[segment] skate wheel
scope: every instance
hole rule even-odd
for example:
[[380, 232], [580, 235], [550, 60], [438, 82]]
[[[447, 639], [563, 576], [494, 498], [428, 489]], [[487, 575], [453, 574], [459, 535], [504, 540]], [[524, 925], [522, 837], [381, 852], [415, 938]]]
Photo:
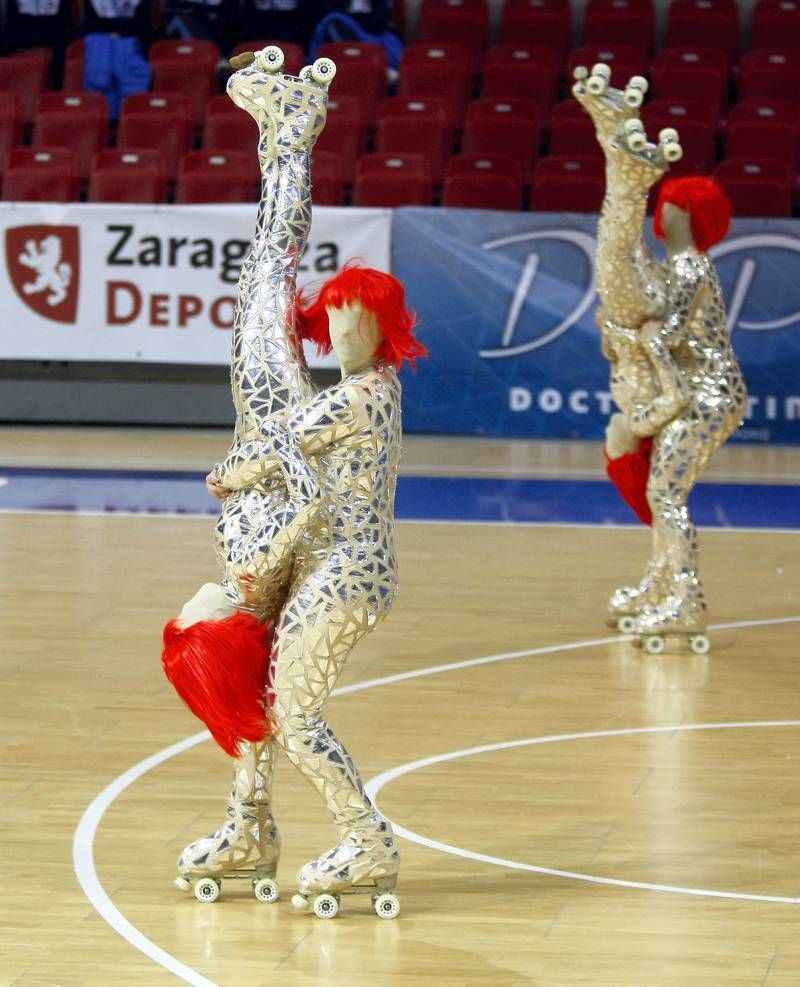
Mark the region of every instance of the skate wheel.
[[632, 118], [624, 121], [624, 132], [629, 136], [635, 133], [644, 133], [642, 122], [636, 118]]
[[336, 74], [336, 65], [331, 59], [323, 57], [316, 59], [311, 67], [311, 79], [318, 84], [328, 86], [333, 80]]
[[587, 79], [589, 75], [588, 69], [584, 66], [577, 66], [573, 71], [573, 76], [575, 80], [579, 81], [583, 81]]
[[632, 131], [627, 136], [627, 142], [630, 149], [635, 152], [640, 152], [646, 149], [647, 143], [646, 137], [643, 131]]
[[668, 143], [663, 145], [663, 156], [666, 161], [670, 163], [674, 163], [683, 158], [683, 150], [678, 143]]
[[258, 52], [256, 57], [259, 67], [266, 72], [277, 73], [283, 68], [285, 59], [284, 52], [278, 46], [270, 45]]
[[264, 878], [253, 881], [253, 892], [257, 900], [264, 903], [272, 903], [278, 900], [280, 893], [279, 887], [276, 881], [271, 878]]
[[174, 886], [184, 893], [192, 893], [192, 884], [186, 877], [180, 876], [174, 880]]
[[400, 902], [396, 895], [392, 893], [384, 893], [373, 897], [373, 908], [377, 916], [384, 919], [393, 919], [400, 913]]
[[608, 87], [608, 81], [604, 77], [595, 75], [593, 74], [589, 79], [586, 85], [588, 92], [596, 96], [604, 95]]
[[291, 900], [291, 903], [294, 908], [299, 911], [306, 911], [309, 906], [308, 898], [300, 894], [294, 894]]
[[211, 903], [217, 900], [220, 894], [221, 886], [221, 882], [209, 877], [198, 880], [194, 887], [194, 896], [198, 901], [206, 903]]
[[307, 83], [313, 80], [311, 74], [312, 70], [311, 66], [306, 65], [300, 70], [299, 77], [303, 82]]
[[692, 651], [696, 654], [700, 655], [708, 653], [710, 649], [710, 641], [706, 635], [694, 635], [689, 637], [689, 643]]
[[664, 128], [659, 131], [658, 138], [660, 143], [665, 144], [677, 143], [679, 139], [678, 131], [674, 128]]
[[611, 68], [605, 63], [597, 63], [591, 67], [591, 76], [603, 78], [607, 84], [611, 77]]
[[620, 631], [625, 634], [631, 634], [635, 631], [636, 622], [635, 617], [628, 615], [619, 618], [617, 626]]
[[316, 916], [321, 919], [332, 919], [339, 913], [339, 902], [336, 896], [326, 893], [317, 896], [314, 901], [313, 910]]
[[649, 84], [647, 79], [642, 76], [633, 76], [629, 81], [627, 89], [637, 90], [644, 95], [649, 90]]
[[664, 638], [658, 635], [655, 635], [646, 637], [644, 642], [646, 651], [651, 654], [660, 654], [664, 652], [665, 648], [665, 642]]
[[623, 100], [628, 107], [635, 109], [641, 107], [646, 93], [649, 87], [647, 80], [643, 77], [639, 76], [634, 76], [629, 81], [623, 95]]

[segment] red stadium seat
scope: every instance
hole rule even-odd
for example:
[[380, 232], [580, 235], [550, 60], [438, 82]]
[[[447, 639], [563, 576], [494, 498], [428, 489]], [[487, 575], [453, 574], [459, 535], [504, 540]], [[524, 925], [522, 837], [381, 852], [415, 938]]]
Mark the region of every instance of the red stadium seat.
[[668, 113], [662, 113], [658, 105], [654, 110], [647, 106], [642, 116], [650, 140], [656, 142], [659, 131], [665, 128], [674, 128], [678, 131], [685, 158], [692, 162], [692, 169], [704, 174], [711, 168], [716, 156], [716, 124], [694, 118], [676, 118]]
[[337, 206], [342, 204], [344, 192], [345, 174], [342, 158], [333, 151], [320, 150], [315, 148], [311, 161], [313, 200], [315, 205], [328, 205]]
[[522, 183], [504, 175], [490, 172], [484, 173], [476, 171], [470, 174], [453, 174], [445, 179], [442, 204], [449, 208], [466, 208], [488, 210], [518, 211], [522, 209], [523, 191]]
[[557, 91], [559, 66], [557, 55], [553, 49], [538, 45], [497, 45], [489, 50], [484, 61], [482, 91], [483, 97], [504, 98], [522, 97], [538, 100], [546, 109], [553, 101]]
[[[165, 159], [168, 179], [173, 180], [176, 175], [179, 160], [191, 147], [192, 128], [186, 109], [179, 110], [178, 96], [173, 96], [171, 100], [160, 94], [136, 94], [125, 99], [116, 142], [120, 148], [151, 148], [162, 152]], [[148, 110], [136, 110], [142, 104], [150, 97]]]
[[519, 160], [505, 155], [489, 154], [460, 154], [450, 158], [446, 166], [446, 178], [458, 175], [485, 174], [507, 177], [520, 187], [522, 183], [523, 171]]
[[781, 100], [743, 100], [730, 107], [727, 118], [728, 125], [734, 121], [767, 121], [787, 123], [793, 125], [800, 126], [800, 107], [795, 101], [783, 99]]
[[730, 61], [728, 55], [719, 48], [697, 45], [665, 48], [658, 52], [653, 61], [653, 69], [660, 70], [671, 68], [696, 68], [701, 66], [715, 70], [727, 80], [730, 72]]
[[244, 152], [228, 151], [195, 151], [187, 154], [180, 160], [176, 189], [175, 201], [179, 204], [208, 203], [235, 203], [253, 201], [256, 189], [252, 181], [248, 157]]
[[107, 149], [98, 153], [93, 159], [89, 185], [89, 202], [162, 204], [166, 200], [165, 165], [161, 152], [149, 149], [129, 150]]
[[385, 48], [380, 44], [360, 42], [336, 42], [322, 45], [316, 56], [332, 58], [337, 67], [337, 74], [332, 89], [332, 96], [356, 96], [364, 101], [370, 127], [375, 123], [378, 106], [387, 95], [387, 57]]
[[[642, 119], [648, 132], [652, 131], [654, 125], [660, 127], [675, 127], [679, 129], [684, 121], [700, 122], [716, 129], [719, 122], [719, 115], [712, 103], [698, 99], [686, 100], [672, 99], [653, 100], [642, 107]], [[655, 124], [648, 121], [656, 121]]]
[[796, 125], [775, 121], [743, 121], [735, 120], [729, 124], [726, 133], [726, 157], [730, 159], [743, 159], [756, 153], [759, 161], [774, 160], [786, 164], [793, 172], [800, 168], [800, 130]]
[[96, 117], [107, 121], [109, 113], [108, 101], [103, 94], [92, 92], [72, 92], [60, 90], [41, 93], [37, 103], [37, 114], [45, 111], [64, 110], [69, 111], [78, 110], [84, 113], [91, 113]]
[[507, 44], [539, 44], [554, 48], [560, 61], [564, 60], [571, 43], [572, 22], [569, 0], [506, 0], [502, 10], [501, 20], [500, 41]]
[[18, 94], [11, 92], [0, 92], [0, 174], [4, 170], [7, 152], [23, 143], [23, 123], [22, 100]]
[[597, 212], [601, 209], [605, 186], [603, 161], [596, 157], [574, 156], [550, 156], [539, 161], [534, 169], [532, 187], [532, 209], [536, 211]]
[[623, 89], [633, 75], [644, 75], [647, 70], [648, 60], [642, 51], [629, 45], [619, 44], [592, 44], [575, 48], [570, 54], [568, 65], [568, 83], [572, 85], [574, 68], [582, 66], [590, 70], [595, 63], [603, 63], [608, 64], [612, 71], [611, 82], [612, 86]]
[[473, 68], [471, 53], [463, 47], [454, 45], [429, 45], [418, 44], [408, 46], [403, 53], [398, 84], [398, 94], [405, 97], [438, 97], [446, 100], [452, 111], [457, 127], [462, 123], [472, 88]]
[[270, 46], [280, 47], [284, 54], [284, 72], [297, 76], [306, 63], [305, 53], [302, 47], [298, 44], [281, 40], [266, 40], [251, 40], [240, 42], [233, 50], [232, 54], [236, 55], [246, 51], [258, 51]]
[[689, 100], [704, 99], [719, 114], [723, 111], [727, 101], [727, 77], [715, 68], [703, 65], [680, 67], [671, 65], [661, 66], [654, 64], [651, 73], [652, 98], [656, 99]]
[[584, 16], [583, 44], [608, 44], [615, 43], [628, 45], [648, 55], [652, 52], [655, 32], [655, 20], [651, 0], [588, 0]]
[[40, 97], [33, 135], [33, 145], [39, 146], [72, 148], [75, 152], [78, 164], [78, 177], [83, 180], [88, 178], [93, 156], [108, 143], [108, 108], [105, 98], [99, 94], [48, 93]]
[[790, 216], [792, 207], [792, 185], [790, 172], [786, 165], [775, 161], [760, 161], [749, 158], [727, 160], [719, 164], [713, 175], [724, 187], [730, 199], [735, 216]]
[[428, 44], [458, 44], [471, 52], [473, 69], [477, 71], [488, 43], [489, 35], [489, 19], [487, 0], [423, 0], [419, 24], [419, 41]]
[[23, 118], [25, 122], [30, 122], [34, 117], [38, 96], [49, 87], [47, 77], [47, 66], [38, 54], [21, 53], [16, 55], [0, 58], [0, 92], [15, 92], [21, 97]]
[[472, 102], [469, 106], [462, 142], [463, 153], [476, 154], [493, 153], [510, 156], [518, 160], [523, 170], [523, 181], [528, 184], [531, 168], [538, 155], [541, 141], [542, 119], [541, 107], [536, 101], [524, 99], [511, 99], [505, 100], [481, 99]]
[[188, 59], [166, 59], [152, 63], [152, 83], [154, 91], [162, 93], [177, 93], [185, 95], [189, 101], [192, 120], [198, 127], [203, 121], [207, 102], [219, 90], [214, 69], [205, 62]]
[[260, 168], [258, 156], [259, 131], [256, 123], [250, 115], [237, 108], [226, 95], [219, 95], [212, 98], [207, 105], [203, 139], [203, 146], [206, 151], [239, 151], [246, 155], [251, 182], [257, 183], [260, 179]]
[[189, 39], [181, 40], [162, 40], [156, 41], [149, 47], [148, 59], [152, 65], [162, 61], [184, 60], [204, 64], [214, 69], [221, 60], [220, 48], [212, 41]]
[[563, 101], [555, 106], [551, 119], [550, 127], [549, 154], [554, 155], [574, 157], [596, 157], [602, 159], [603, 153], [597, 141], [594, 125], [591, 119], [575, 99]]
[[696, 45], [700, 39], [704, 46], [719, 48], [726, 54], [731, 63], [736, 60], [740, 45], [740, 36], [738, 6], [734, 0], [672, 0], [668, 15], [667, 26], [667, 47], [690, 47]]
[[800, 48], [800, 3], [796, 0], [758, 0], [752, 14], [750, 37], [750, 48], [789, 47]]
[[800, 60], [796, 50], [790, 48], [750, 50], [743, 56], [739, 65], [739, 98], [743, 100], [800, 99]]
[[122, 117], [127, 113], [161, 113], [166, 112], [182, 114], [188, 119], [190, 112], [189, 98], [184, 94], [169, 92], [163, 92], [152, 91], [131, 94], [124, 99], [121, 110]]
[[341, 160], [343, 171], [343, 178], [346, 184], [351, 184], [355, 175], [356, 159], [367, 151], [367, 109], [364, 103], [355, 96], [345, 96], [333, 95], [329, 100], [326, 126], [316, 144], [314, 154], [320, 151], [335, 153]]
[[454, 136], [454, 125], [449, 108], [444, 100], [435, 98], [416, 98], [394, 97], [385, 101], [381, 108], [378, 125], [376, 150], [380, 152], [422, 152], [429, 159], [431, 175], [434, 184], [442, 184], [445, 163], [452, 153]]
[[9, 152], [3, 182], [3, 200], [10, 201], [72, 202], [76, 200], [78, 193], [77, 164], [74, 152], [64, 148], [16, 148]]
[[432, 196], [432, 184], [427, 159], [421, 154], [378, 154], [364, 155], [359, 159], [353, 195], [353, 204], [359, 206], [394, 207], [413, 205], [430, 205]]
[[63, 91], [82, 91], [84, 87], [84, 59], [85, 45], [83, 39], [76, 39], [67, 46], [66, 53], [63, 84]]

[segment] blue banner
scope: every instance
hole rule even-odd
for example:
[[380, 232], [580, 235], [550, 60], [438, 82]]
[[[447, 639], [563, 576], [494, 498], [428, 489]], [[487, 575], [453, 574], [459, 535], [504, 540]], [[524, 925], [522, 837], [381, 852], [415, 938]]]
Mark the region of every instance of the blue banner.
[[[608, 384], [608, 366], [601, 354], [594, 317], [597, 304], [594, 269], [596, 217], [576, 214], [533, 214], [412, 208], [396, 210], [393, 233], [393, 271], [407, 285], [409, 300], [420, 318], [420, 338], [430, 349], [430, 359], [421, 362], [416, 373], [404, 372], [404, 420], [407, 431], [512, 436], [599, 439], [613, 406]], [[728, 237], [712, 251], [725, 292], [734, 344], [747, 380], [751, 400], [746, 420], [736, 437], [743, 441], [800, 443], [800, 221], [778, 220], [736, 220]]]

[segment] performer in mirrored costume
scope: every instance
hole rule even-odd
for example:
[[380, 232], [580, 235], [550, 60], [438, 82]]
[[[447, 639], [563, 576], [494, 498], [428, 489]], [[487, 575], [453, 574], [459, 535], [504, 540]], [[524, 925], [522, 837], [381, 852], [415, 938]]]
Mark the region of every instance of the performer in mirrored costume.
[[578, 68], [573, 92], [592, 117], [606, 160], [606, 191], [598, 231], [597, 275], [601, 306], [598, 315], [603, 351], [612, 364], [611, 390], [620, 412], [612, 416], [606, 435], [610, 476], [633, 482], [628, 498], [641, 518], [653, 524], [653, 550], [640, 585], [617, 589], [609, 603], [610, 618], [623, 630], [638, 635], [652, 652], [663, 650], [666, 634], [687, 635], [694, 651], [708, 650], [706, 600], [698, 570], [696, 530], [688, 513], [687, 498], [713, 453], [740, 424], [746, 408], [746, 387], [730, 343], [720, 285], [707, 251], [727, 233], [731, 209], [719, 184], [700, 175], [663, 183], [653, 228], [668, 248], [666, 262], [656, 261], [643, 238], [648, 191], [682, 153], [675, 130], [662, 130], [657, 146], [648, 142], [638, 116], [647, 82], [635, 76], [623, 92], [609, 87], [609, 66], [596, 65], [590, 73]]
[[[209, 476], [209, 490], [226, 501], [218, 530], [226, 564], [238, 594], [223, 586], [229, 611], [209, 613], [190, 627], [180, 618], [174, 633], [183, 636], [195, 628], [253, 617], [262, 629], [271, 620], [269, 678], [260, 739], [244, 734], [248, 721], [234, 710], [228, 738], [239, 752], [225, 824], [217, 832], [188, 846], [180, 858], [178, 885], [206, 901], [218, 897], [222, 877], [251, 876], [257, 897], [269, 902], [278, 896], [275, 875], [281, 846], [271, 810], [273, 760], [279, 747], [323, 796], [340, 831], [340, 844], [300, 870], [298, 904], [305, 906], [313, 898], [315, 913], [326, 918], [337, 913], [339, 894], [358, 891], [372, 894], [376, 913], [389, 919], [397, 913], [396, 883], [400, 860], [390, 827], [367, 798], [353, 761], [322, 718], [322, 708], [353, 646], [387, 614], [396, 593], [396, 557], [393, 535], [393, 504], [400, 445], [400, 388], [395, 368], [425, 352], [412, 335], [413, 322], [399, 281], [384, 273], [352, 267], [326, 284], [317, 300], [309, 303], [294, 298], [295, 267], [310, 219], [308, 151], [325, 121], [319, 88], [266, 72], [257, 64], [235, 74], [228, 87], [233, 99], [258, 119], [265, 180], [256, 241], [242, 272], [233, 351], [233, 381], [264, 380], [264, 387], [243, 389], [250, 398], [239, 406], [236, 438], [226, 459]], [[324, 350], [335, 349], [343, 368], [342, 382], [314, 397], [297, 346], [298, 335], [313, 339]], [[247, 544], [252, 530], [264, 530], [263, 514], [269, 518], [269, 546], [255, 572]], [[278, 368], [264, 379], [263, 367]]]

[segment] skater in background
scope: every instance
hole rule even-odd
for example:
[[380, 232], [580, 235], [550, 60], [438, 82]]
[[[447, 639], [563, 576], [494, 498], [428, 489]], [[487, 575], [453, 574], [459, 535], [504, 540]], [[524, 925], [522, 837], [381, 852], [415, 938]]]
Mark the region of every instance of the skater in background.
[[598, 234], [598, 287], [602, 306], [598, 315], [603, 351], [612, 364], [612, 394], [621, 410], [610, 421], [606, 440], [610, 476], [628, 482], [628, 498], [641, 518], [653, 524], [653, 551], [639, 586], [619, 588], [609, 602], [610, 617], [623, 629], [644, 637], [650, 650], [662, 650], [666, 634], [687, 634], [694, 650], [707, 651], [707, 605], [698, 571], [697, 534], [688, 512], [687, 497], [712, 455], [740, 424], [746, 408], [746, 388], [729, 339], [720, 285], [707, 251], [725, 235], [730, 221], [730, 207], [723, 189], [712, 179], [699, 176], [664, 182], [653, 226], [657, 237], [664, 239], [668, 257], [664, 264], [652, 257], [643, 235], [648, 191], [681, 154], [676, 131], [661, 131], [658, 147], [648, 143], [637, 115], [647, 81], [634, 77], [625, 92], [609, 88], [610, 69], [600, 64], [591, 71], [577, 70], [573, 92], [593, 118], [606, 159], [606, 191]]

